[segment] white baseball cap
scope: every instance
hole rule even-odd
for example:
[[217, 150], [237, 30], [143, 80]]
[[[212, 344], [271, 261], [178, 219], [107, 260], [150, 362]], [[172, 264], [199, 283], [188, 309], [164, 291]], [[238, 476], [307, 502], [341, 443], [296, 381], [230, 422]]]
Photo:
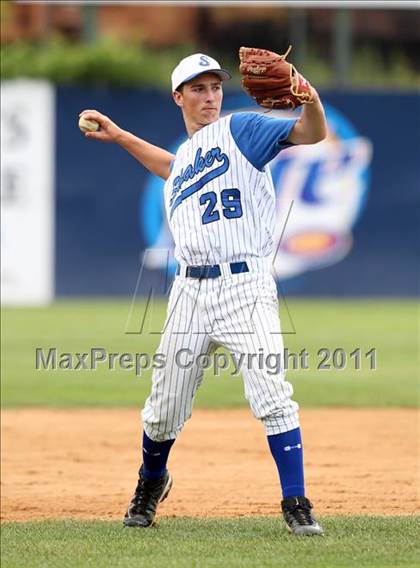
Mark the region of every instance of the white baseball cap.
[[174, 70], [171, 77], [172, 85], [172, 91], [174, 91], [182, 84], [190, 80], [203, 73], [207, 73], [209, 72], [217, 74], [223, 80], [227, 80], [231, 78], [231, 74], [227, 71], [221, 68], [219, 63], [214, 59], [207, 55], [199, 53], [196, 53], [181, 60], [180, 62]]

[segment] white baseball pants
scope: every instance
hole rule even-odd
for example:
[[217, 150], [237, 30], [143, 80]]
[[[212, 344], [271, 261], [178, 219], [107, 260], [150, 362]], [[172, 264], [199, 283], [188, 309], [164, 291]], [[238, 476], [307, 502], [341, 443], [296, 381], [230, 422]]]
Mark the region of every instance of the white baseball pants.
[[[180, 275], [176, 277], [170, 294], [166, 321], [158, 352], [165, 355], [166, 361], [164, 368], [154, 369], [151, 394], [146, 401], [142, 416], [145, 432], [153, 441], [163, 441], [176, 438], [186, 420], [190, 418], [195, 394], [203, 379], [203, 368], [195, 362], [199, 355], [209, 354], [222, 345], [238, 358], [243, 354], [283, 354], [283, 343], [280, 326], [276, 285], [269, 271], [253, 271], [232, 275], [225, 267], [220, 277], [213, 279], [194, 279]], [[242, 370], [246, 398], [249, 402], [254, 416], [263, 422], [267, 435], [282, 433], [299, 427], [298, 404], [291, 399], [293, 388], [285, 379], [284, 366], [274, 373], [264, 365], [260, 368], [256, 357], [252, 365], [244, 364]], [[181, 367], [187, 359], [191, 364], [188, 369]]]

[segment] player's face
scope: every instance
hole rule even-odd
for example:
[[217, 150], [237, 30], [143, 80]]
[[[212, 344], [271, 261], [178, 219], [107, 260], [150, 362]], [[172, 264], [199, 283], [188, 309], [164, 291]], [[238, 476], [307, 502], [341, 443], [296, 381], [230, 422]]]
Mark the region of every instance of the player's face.
[[187, 83], [183, 85], [182, 93], [174, 93], [175, 102], [183, 109], [184, 116], [187, 121], [196, 124], [198, 128], [214, 122], [219, 119], [223, 95], [221, 80], [217, 75], [210, 73], [199, 75], [199, 76]]

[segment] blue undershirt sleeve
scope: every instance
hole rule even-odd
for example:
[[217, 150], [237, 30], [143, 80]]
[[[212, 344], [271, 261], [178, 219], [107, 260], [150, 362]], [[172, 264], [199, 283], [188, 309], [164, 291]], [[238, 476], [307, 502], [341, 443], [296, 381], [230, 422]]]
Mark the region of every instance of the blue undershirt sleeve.
[[233, 113], [230, 125], [231, 133], [237, 145], [241, 152], [256, 169], [262, 170], [266, 164], [272, 160], [282, 149], [294, 145], [286, 140], [287, 139], [297, 119], [283, 119], [265, 116], [265, 115], [251, 112]]

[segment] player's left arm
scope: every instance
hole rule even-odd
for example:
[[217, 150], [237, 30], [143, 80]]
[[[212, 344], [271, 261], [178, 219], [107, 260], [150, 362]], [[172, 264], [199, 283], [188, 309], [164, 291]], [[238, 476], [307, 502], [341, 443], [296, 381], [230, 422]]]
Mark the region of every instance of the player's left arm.
[[314, 144], [323, 140], [327, 134], [327, 126], [324, 109], [318, 93], [312, 87], [314, 95], [312, 103], [303, 104], [303, 109], [300, 118], [297, 120], [288, 137], [288, 141], [295, 145], [304, 144]]

